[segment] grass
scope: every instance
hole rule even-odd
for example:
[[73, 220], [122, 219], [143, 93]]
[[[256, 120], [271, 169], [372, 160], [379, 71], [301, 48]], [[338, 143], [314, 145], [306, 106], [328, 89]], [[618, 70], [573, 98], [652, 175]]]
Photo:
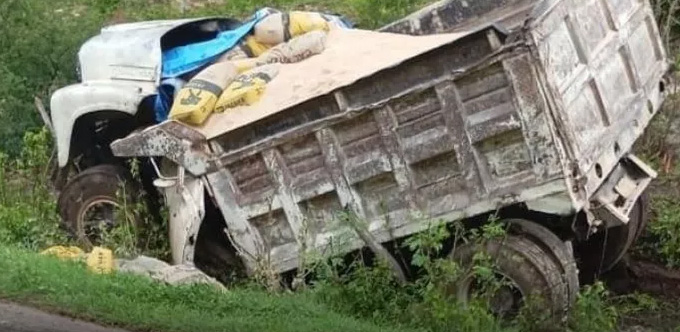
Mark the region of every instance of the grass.
[[171, 287], [144, 278], [122, 274], [106, 275], [90, 274], [82, 264], [60, 261], [54, 258], [42, 256], [25, 250], [0, 246], [0, 297], [13, 301], [29, 303], [80, 318], [93, 319], [101, 323], [135, 330], [192, 332], [197, 331], [262, 332], [349, 331], [408, 331], [390, 327], [380, 326], [336, 313], [316, 301], [311, 294], [272, 294], [249, 288], [233, 289], [222, 293], [209, 286], [193, 286]]
[[100, 10], [106, 13], [112, 13], [116, 21], [124, 20], [131, 21], [173, 17], [200, 16], [212, 15], [227, 16], [239, 18], [245, 18], [258, 9], [265, 7], [270, 7], [282, 10], [297, 10], [329, 12], [346, 16], [352, 20], [357, 26], [366, 29], [375, 29], [399, 19], [436, 0], [229, 0], [224, 2], [190, 10], [184, 13], [180, 12], [176, 6], [171, 6], [165, 3], [150, 6], [143, 1], [122, 0], [117, 2], [110, 1], [99, 6]]

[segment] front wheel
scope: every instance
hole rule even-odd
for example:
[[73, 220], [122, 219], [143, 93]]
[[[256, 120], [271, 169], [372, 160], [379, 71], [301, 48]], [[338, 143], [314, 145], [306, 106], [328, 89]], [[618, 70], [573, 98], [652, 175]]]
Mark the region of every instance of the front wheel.
[[[137, 200], [137, 191], [126, 169], [120, 166], [108, 165], [99, 165], [88, 169], [71, 179], [62, 190], [58, 200], [58, 210], [64, 226], [76, 239], [80, 243], [88, 247], [100, 244], [102, 232], [113, 228], [120, 216], [119, 212], [128, 210], [127, 207], [133, 206]], [[125, 218], [137, 219], [131, 214], [125, 213]]]

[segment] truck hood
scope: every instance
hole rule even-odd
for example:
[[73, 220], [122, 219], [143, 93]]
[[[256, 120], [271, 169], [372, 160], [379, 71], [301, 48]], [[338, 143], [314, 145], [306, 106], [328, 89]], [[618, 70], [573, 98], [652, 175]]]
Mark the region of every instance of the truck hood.
[[191, 19], [152, 21], [114, 25], [102, 29], [100, 34], [88, 40], [80, 49], [79, 55], [81, 78], [83, 82], [101, 80], [127, 80], [153, 82], [157, 82], [159, 75], [162, 55], [161, 44], [161, 38], [171, 30], [185, 24], [206, 20], [206, 18], [195, 18]]

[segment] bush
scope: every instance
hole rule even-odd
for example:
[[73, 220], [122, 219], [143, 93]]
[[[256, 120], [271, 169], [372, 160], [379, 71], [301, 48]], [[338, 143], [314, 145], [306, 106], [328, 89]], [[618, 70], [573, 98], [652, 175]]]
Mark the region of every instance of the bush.
[[0, 154], [0, 242], [34, 250], [57, 244], [67, 243], [66, 237], [59, 226], [59, 217], [56, 212], [56, 204], [47, 184], [45, 172], [50, 150], [50, 137], [46, 129], [35, 132], [28, 132], [23, 139], [23, 149], [18, 160], [11, 161], [6, 155]]
[[609, 295], [602, 283], [597, 283], [594, 285], [585, 287], [579, 295], [578, 299], [575, 306], [572, 310], [569, 322], [570, 331], [597, 331], [606, 332], [615, 331], [617, 327], [618, 316], [617, 312], [617, 308], [611, 305], [608, 300]]
[[79, 46], [99, 29], [105, 18], [97, 12], [86, 9], [90, 1], [54, 0], [50, 1], [34, 0], [5, 0], [0, 3], [0, 33], [3, 37], [0, 41], [0, 97], [0, 151], [4, 151], [12, 156], [16, 156], [21, 150], [21, 139], [25, 131], [38, 129], [42, 125], [33, 106], [33, 99], [35, 95], [46, 101], [53, 90], [76, 80], [76, 54]]
[[[501, 282], [493, 278], [486, 278], [493, 269], [493, 260], [481, 255], [474, 261], [473, 266], [459, 266], [457, 262], [442, 256], [443, 242], [452, 236], [461, 241], [482, 242], [489, 239], [505, 235], [504, 228], [495, 222], [485, 226], [481, 232], [473, 232], [463, 239], [463, 224], [456, 223], [453, 227], [453, 236], [446, 226], [432, 227], [427, 231], [415, 235], [406, 241], [405, 245], [413, 254], [412, 265], [421, 269], [423, 274], [416, 282], [404, 284], [399, 283], [391, 270], [383, 263], [379, 262], [373, 267], [363, 266], [363, 260], [357, 260], [348, 267], [349, 273], [332, 274], [337, 278], [323, 279], [316, 285], [315, 292], [319, 299], [325, 304], [343, 312], [357, 317], [370, 319], [383, 323], [389, 323], [433, 332], [464, 331], [509, 331], [514, 330], [504, 326], [488, 309], [490, 296]], [[462, 277], [468, 276], [470, 271], [474, 273], [481, 287], [470, 303], [462, 304], [450, 290], [452, 284], [460, 281]]]
[[646, 233], [638, 245], [638, 251], [644, 256], [658, 262], [665, 264], [670, 267], [675, 268], [680, 267], [680, 206], [674, 198], [657, 197], [652, 204], [653, 210], [653, 219], [647, 229]]

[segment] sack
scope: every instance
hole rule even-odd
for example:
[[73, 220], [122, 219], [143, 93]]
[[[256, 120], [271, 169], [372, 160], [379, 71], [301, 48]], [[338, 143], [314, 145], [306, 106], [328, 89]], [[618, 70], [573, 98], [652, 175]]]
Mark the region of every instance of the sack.
[[112, 273], [115, 269], [115, 265], [113, 252], [111, 250], [99, 247], [95, 247], [90, 253], [86, 253], [81, 249], [77, 247], [53, 246], [41, 252], [42, 255], [51, 255], [64, 260], [79, 261], [84, 260], [89, 270], [94, 273], [107, 274]]
[[70, 260], [77, 260], [85, 256], [85, 252], [81, 249], [73, 246], [69, 247], [61, 246], [55, 246], [47, 249], [41, 252], [41, 255], [49, 255], [54, 256], [61, 259]]
[[219, 62], [208, 67], [202, 71], [197, 75], [182, 88], [176, 96], [170, 114], [170, 119], [177, 120], [190, 124], [197, 125], [201, 125], [208, 117], [212, 112], [219, 97], [223, 91], [233, 80], [237, 75], [237, 70], [233, 63], [227, 62]]
[[264, 53], [271, 48], [271, 45], [268, 45], [258, 42], [253, 35], [249, 35], [237, 46], [220, 56], [216, 62], [222, 62], [240, 60], [244, 59], [257, 57]]
[[327, 33], [322, 31], [314, 31], [294, 38], [288, 42], [276, 46], [270, 49], [259, 57], [257, 61], [258, 65], [273, 63], [294, 63], [299, 62], [312, 56], [323, 52], [326, 47]]
[[256, 58], [249, 58], [247, 59], [242, 59], [236, 60], [231, 62], [236, 68], [239, 74], [241, 74], [248, 71], [253, 69], [259, 65], [258, 63], [258, 59]]
[[254, 36], [251, 35], [245, 38], [244, 44], [245, 52], [251, 57], [257, 57], [261, 55], [271, 48], [271, 45], [267, 45], [258, 41]]
[[224, 92], [220, 97], [215, 108], [215, 112], [221, 113], [228, 109], [243, 105], [250, 105], [256, 103], [261, 97], [265, 90], [266, 86], [278, 73], [278, 66], [274, 65], [268, 65], [256, 68], [238, 76]]
[[271, 14], [263, 19], [254, 26], [254, 36], [257, 41], [263, 44], [272, 45], [277, 45], [286, 42], [295, 37], [314, 31], [329, 31], [331, 25], [323, 14], [312, 12], [308, 12], [295, 11], [288, 13], [281, 13]]

